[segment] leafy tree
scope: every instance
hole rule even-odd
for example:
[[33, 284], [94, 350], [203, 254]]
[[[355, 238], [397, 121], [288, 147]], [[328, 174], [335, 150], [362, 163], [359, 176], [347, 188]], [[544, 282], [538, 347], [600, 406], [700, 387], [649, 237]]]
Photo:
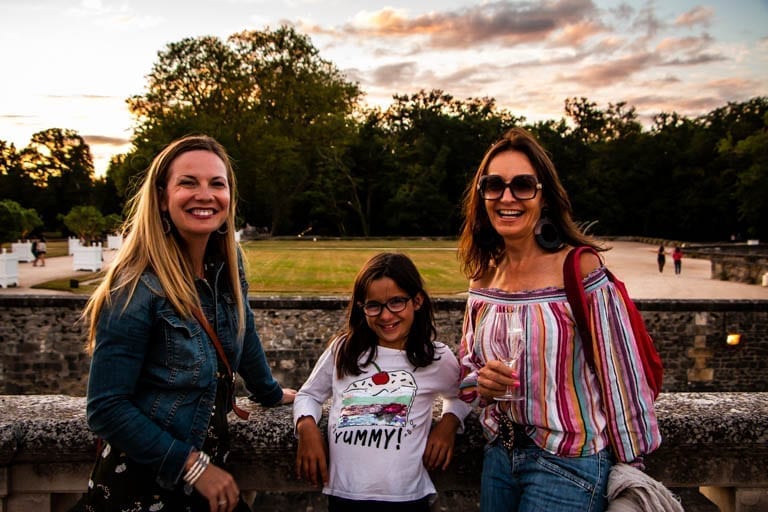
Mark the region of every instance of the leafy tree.
[[722, 140], [718, 150], [723, 154], [730, 154], [741, 161], [737, 175], [737, 181], [734, 194], [738, 199], [738, 210], [741, 218], [747, 226], [747, 235], [751, 237], [768, 238], [768, 230], [765, 226], [765, 220], [768, 216], [768, 204], [765, 199], [768, 195], [768, 113], [764, 113], [764, 127], [757, 132], [742, 139], [734, 145], [730, 137]]
[[99, 238], [105, 228], [105, 220], [102, 214], [93, 206], [88, 205], [86, 206], [77, 206], [71, 209], [63, 218], [64, 225], [87, 244]]
[[340, 232], [360, 233], [364, 236], [370, 236], [376, 228], [373, 224], [379, 220], [376, 216], [383, 206], [389, 187], [390, 178], [396, 171], [397, 165], [390, 135], [384, 123], [384, 113], [379, 109], [366, 110], [356, 125], [356, 131], [347, 152], [343, 165], [337, 166], [344, 179], [342, 183], [328, 183], [326, 189], [321, 189], [320, 194], [333, 198], [332, 207], [337, 216], [347, 220]]
[[21, 152], [23, 165], [33, 180], [38, 192], [32, 203], [49, 225], [53, 224], [60, 212], [68, 211], [75, 205], [92, 202], [94, 172], [92, 155], [89, 147], [83, 138], [74, 131], [53, 128], [33, 134], [30, 144]]
[[104, 231], [111, 233], [117, 233], [120, 229], [123, 224], [123, 217], [117, 214], [113, 213], [104, 217]]
[[246, 31], [230, 36], [226, 42], [214, 37], [188, 38], [170, 45], [161, 52], [148, 78], [147, 94], [129, 99], [129, 108], [138, 120], [133, 152], [112, 162], [109, 173], [122, 197], [126, 197], [131, 184], [161, 148], [171, 140], [190, 133], [205, 133], [214, 137], [227, 148], [234, 161], [241, 198], [241, 214], [248, 223], [261, 226], [268, 225], [273, 233], [294, 230], [311, 222], [305, 215], [312, 207], [295, 212], [295, 206], [321, 200], [306, 190], [319, 171], [326, 175], [319, 181], [336, 182], [344, 180], [336, 174], [336, 165], [353, 132], [349, 117], [360, 93], [357, 85], [347, 82], [335, 66], [321, 58], [309, 39], [288, 26], [272, 31]]
[[32, 204], [36, 189], [33, 180], [22, 164], [21, 154], [16, 149], [15, 145], [0, 140], [0, 198], [11, 199], [21, 204]]
[[21, 208], [21, 235], [25, 240], [34, 230], [43, 226], [43, 222], [37, 212], [33, 209]]
[[394, 95], [394, 103], [387, 111], [385, 120], [392, 139], [391, 143], [397, 163], [395, 172], [389, 177], [390, 189], [383, 212], [383, 221], [389, 234], [457, 234], [461, 221], [460, 203], [468, 182], [487, 147], [507, 129], [523, 120], [504, 111], [497, 111], [494, 100], [489, 98], [458, 100], [440, 90], [422, 91], [415, 95]]
[[20, 239], [26, 238], [35, 229], [42, 226], [42, 222], [35, 210], [25, 208], [15, 201], [7, 199], [0, 201], [0, 242], [11, 242]]
[[590, 102], [587, 98], [583, 97], [578, 98], [573, 97], [565, 100], [565, 112], [567, 116], [571, 118], [574, 124], [572, 131], [573, 135], [579, 140], [586, 144], [594, 143], [603, 140], [607, 121], [603, 112], [598, 109], [595, 102]]

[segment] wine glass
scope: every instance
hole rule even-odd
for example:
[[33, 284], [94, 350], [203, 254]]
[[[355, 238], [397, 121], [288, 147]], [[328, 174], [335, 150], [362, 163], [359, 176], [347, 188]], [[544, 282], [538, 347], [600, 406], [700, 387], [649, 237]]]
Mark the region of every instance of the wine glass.
[[[524, 331], [522, 321], [518, 312], [512, 311], [505, 311], [497, 314], [496, 327], [493, 331], [495, 335], [493, 341], [496, 343], [493, 345], [496, 356], [508, 367], [515, 369], [519, 376], [518, 364], [521, 359], [524, 349]], [[520, 386], [514, 387], [508, 386], [506, 392], [502, 395], [493, 398], [498, 401], [518, 401], [524, 398], [520, 393]]]

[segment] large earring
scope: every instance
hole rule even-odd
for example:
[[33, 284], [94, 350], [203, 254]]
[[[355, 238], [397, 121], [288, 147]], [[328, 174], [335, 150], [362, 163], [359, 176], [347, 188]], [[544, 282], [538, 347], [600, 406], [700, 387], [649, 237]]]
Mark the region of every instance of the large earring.
[[[226, 222], [220, 226], [216, 231], [217, 234], [221, 235], [225, 235], [228, 231], [228, 226]], [[223, 231], [222, 229], [223, 226]]]
[[172, 225], [170, 219], [167, 214], [163, 213], [165, 214], [161, 214], [161, 220], [163, 232], [166, 236], [170, 234], [172, 229]]
[[534, 234], [536, 242], [544, 249], [548, 251], [556, 251], [564, 246], [560, 232], [557, 226], [549, 217], [547, 208], [543, 208], [540, 219], [537, 222], [534, 229]]

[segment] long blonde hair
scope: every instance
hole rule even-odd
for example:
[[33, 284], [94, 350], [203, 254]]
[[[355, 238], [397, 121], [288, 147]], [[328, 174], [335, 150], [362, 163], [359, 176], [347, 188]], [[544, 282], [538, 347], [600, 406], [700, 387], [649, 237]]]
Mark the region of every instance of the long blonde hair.
[[225, 233], [213, 232], [209, 240], [207, 252], [222, 256], [228, 270], [228, 280], [237, 305], [238, 319], [238, 338], [244, 334], [245, 302], [241, 289], [238, 265], [238, 248], [234, 236], [235, 227], [236, 195], [235, 177], [230, 159], [225, 149], [213, 138], [203, 135], [191, 135], [173, 141], [154, 158], [148, 169], [141, 188], [130, 200], [128, 217], [122, 229], [126, 238], [110, 266], [104, 278], [87, 303], [81, 317], [89, 323], [88, 338], [88, 349], [91, 353], [95, 345], [96, 328], [102, 308], [110, 303], [114, 293], [127, 289], [129, 301], [144, 270], [151, 270], [158, 278], [164, 295], [180, 315], [186, 318], [192, 318], [192, 311], [201, 306], [194, 282], [194, 270], [186, 257], [181, 240], [175, 229], [164, 230], [160, 206], [172, 162], [183, 153], [196, 150], [210, 151], [222, 159], [226, 168], [230, 194], [230, 201]]

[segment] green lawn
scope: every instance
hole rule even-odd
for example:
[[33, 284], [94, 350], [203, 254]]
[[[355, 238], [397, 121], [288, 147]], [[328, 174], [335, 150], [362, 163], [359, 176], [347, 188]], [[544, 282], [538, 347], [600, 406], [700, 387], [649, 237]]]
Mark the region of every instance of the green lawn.
[[[402, 239], [329, 240], [297, 239], [293, 240], [270, 240], [248, 241], [242, 244], [247, 260], [249, 294], [259, 296], [346, 296], [350, 294], [355, 276], [365, 261], [378, 252], [386, 251], [406, 253], [413, 259], [425, 281], [427, 291], [434, 296], [451, 296], [466, 292], [468, 281], [462, 274], [456, 255], [456, 240]], [[78, 289], [69, 288], [69, 278], [40, 284], [36, 288], [64, 290], [84, 294], [91, 293], [95, 288], [102, 273], [77, 276], [81, 283]], [[62, 256], [67, 254], [67, 241], [49, 242], [48, 256]]]
[[412, 258], [424, 278], [428, 292], [436, 296], [451, 296], [466, 291], [468, 280], [462, 275], [456, 255], [456, 240], [379, 239], [375, 240], [320, 240], [316, 241], [306, 240], [250, 241], [243, 244], [248, 264], [248, 278], [251, 295], [350, 295], [355, 275], [367, 259], [381, 251], [402, 252]]

